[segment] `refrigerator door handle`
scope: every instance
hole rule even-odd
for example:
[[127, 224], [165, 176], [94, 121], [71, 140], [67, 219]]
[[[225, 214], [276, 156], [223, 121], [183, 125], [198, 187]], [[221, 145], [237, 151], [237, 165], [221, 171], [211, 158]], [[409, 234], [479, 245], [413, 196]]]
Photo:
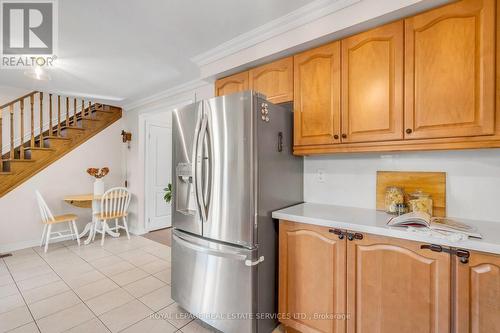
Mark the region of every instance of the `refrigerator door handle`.
[[244, 262], [246, 266], [253, 266], [246, 263], [252, 261], [248, 259], [246, 255], [239, 253], [235, 251], [229, 251], [222, 249], [212, 249], [195, 243], [188, 240], [178, 233], [174, 233], [172, 236], [178, 244], [194, 251], [207, 254], [213, 256], [227, 258], [236, 260]]
[[204, 139], [206, 135], [207, 129], [207, 125], [208, 119], [205, 113], [202, 118], [200, 130], [198, 136], [196, 145], [195, 168], [195, 191], [196, 197], [200, 212], [201, 217], [203, 222], [207, 222], [207, 214], [203, 196], [203, 182], [202, 178], [203, 172], [203, 145]]
[[213, 149], [212, 132], [211, 123], [207, 114], [207, 124], [205, 134], [204, 133], [203, 146], [204, 152], [202, 152], [204, 169], [203, 196], [203, 201], [206, 214], [208, 217], [210, 208], [211, 202], [212, 180], [213, 175], [212, 174], [213, 168], [212, 164], [214, 160], [213, 155]]
[[245, 260], [245, 265], [251, 267], [251, 266], [255, 266], [259, 264], [264, 261], [264, 256], [260, 256], [259, 259], [254, 261], [250, 260]]

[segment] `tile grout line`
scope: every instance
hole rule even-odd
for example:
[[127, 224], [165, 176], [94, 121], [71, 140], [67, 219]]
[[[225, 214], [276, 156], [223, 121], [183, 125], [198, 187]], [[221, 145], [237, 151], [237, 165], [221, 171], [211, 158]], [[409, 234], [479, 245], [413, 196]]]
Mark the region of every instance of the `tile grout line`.
[[[175, 301], [156, 311], [144, 303], [137, 297], [131, 294], [124, 287], [142, 279], [139, 279], [131, 282], [123, 286], [122, 286], [117, 283], [109, 276], [104, 273], [97, 267], [92, 264], [91, 259], [82, 257], [68, 245], [63, 242], [59, 248], [60, 249], [65, 249], [77, 256], [92, 267], [94, 269], [118, 285], [118, 288], [123, 290], [135, 300], [147, 307], [152, 313], [136, 322], [120, 330], [121, 331], [126, 329], [149, 317], [150, 316], [161, 311], [175, 303]], [[91, 321], [97, 318], [108, 331], [112, 331], [109, 328], [76, 292], [66, 281], [54, 268], [49, 261], [41, 255], [41, 252], [37, 251], [32, 247], [32, 252], [42, 259], [45, 264], [47, 264], [50, 269], [77, 297], [89, 310], [96, 317], [72, 327], [68, 328], [66, 331]], [[114, 253], [103, 248], [102, 249], [111, 254], [108, 256], [115, 256], [135, 267], [131, 269], [131, 270], [136, 268], [148, 274], [143, 278], [152, 277], [159, 280], [167, 286], [171, 285], [153, 275], [159, 272], [153, 273], [153, 274], [141, 268], [150, 263], [146, 263], [141, 266], [124, 258], [120, 257], [118, 253]], [[15, 279], [7, 264], [2, 258], [2, 261], [14, 283], [23, 300], [24, 304], [27, 308], [39, 332], [41, 331], [37, 321], [34, 316]], [[157, 256], [156, 254], [143, 250], [144, 248], [155, 245], [149, 245], [139, 246], [123, 252], [135, 251], [139, 250], [147, 254], [151, 255], [160, 260], [169, 262], [163, 257]], [[184, 325], [180, 328], [175, 327], [175, 326], [167, 320], [165, 321], [175, 328], [177, 333], [181, 331], [179, 330], [189, 324], [192, 320]], [[35, 303], [67, 292], [67, 290], [61, 292], [36, 301]], [[45, 286], [59, 281], [55, 281], [36, 287], [36, 288]], [[150, 294], [163, 287], [162, 286], [146, 294], [146, 295]], [[50, 314], [38, 319], [39, 320], [54, 314]], [[106, 258], [106, 256], [94, 259], [98, 260], [102, 258]], [[159, 243], [162, 247], [167, 245]], [[13, 329], [18, 328], [27, 324], [24, 324]], [[106, 313], [117, 308], [117, 307], [106, 312]], [[93, 297], [99, 297], [101, 295]], [[151, 242], [155, 241], [150, 240]], [[83, 286], [90, 284], [89, 283]], [[122, 272], [118, 274], [124, 273]], [[127, 303], [133, 302], [131, 301]]]
[[[59, 278], [68, 286], [70, 290], [74, 292], [75, 294], [80, 300], [103, 325], [108, 331], [113, 332], [87, 304], [76, 292], [76, 290], [71, 287], [64, 279], [63, 277], [58, 274], [50, 264], [50, 263], [45, 260], [37, 251], [33, 251], [36, 253], [44, 260]], [[155, 313], [153, 309], [149, 308], [147, 305], [140, 301], [141, 300], [128, 292], [128, 291], [102, 272], [96, 267], [87, 259], [82, 257], [79, 255], [65, 244], [62, 244], [62, 246], [79, 257], [91, 266], [97, 271], [106, 276], [106, 278], [110, 279], [117, 284], [119, 288], [123, 290], [130, 295], [136, 300], [142, 304]], [[103, 248], [101, 249], [112, 254], [109, 256], [115, 256], [119, 257], [123, 260], [128, 262], [136, 268], [140, 269], [140, 267], [135, 265], [135, 264], [130, 262], [116, 254], [106, 250]], [[148, 317], [149, 315], [145, 317], [120, 330], [120, 332], [134, 325]], [[66, 330], [66, 331], [90, 321], [89, 320], [72, 327]], [[141, 269], [143, 271], [149, 276], [153, 276], [155, 278], [152, 274]], [[139, 247], [131, 250], [136, 250], [142, 248]], [[130, 284], [140, 280], [133, 281], [128, 284]], [[113, 310], [117, 308], [117, 307], [106, 312], [106, 313]], [[152, 255], [159, 259], [161, 259], [153, 254]], [[131, 301], [125, 304], [133, 302]], [[97, 260], [101, 258], [96, 258]], [[149, 253], [144, 251], [142, 252]], [[101, 257], [104, 258], [106, 257]], [[101, 314], [102, 315], [105, 313]]]
[[[63, 278], [63, 277], [59, 275], [47, 261], [37, 252], [40, 257], [49, 265], [54, 272], [63, 282], [78, 298], [89, 310], [103, 325], [109, 332], [112, 332], [96, 314], [90, 308], [85, 302], [76, 292]], [[69, 331], [69, 330], [86, 323], [89, 322], [95, 318], [83, 322], [69, 328], [63, 331], [65, 332]], [[72, 252], [65, 244], [62, 245], [67, 249]], [[83, 260], [88, 263], [86, 260], [82, 258], [82, 260]], [[38, 322], [37, 325], [38, 327]]]
[[[17, 282], [14, 278], [10, 269], [7, 263], [4, 262], [5, 266], [10, 275], [21, 297], [33, 320], [37, 328], [38, 332], [41, 332], [40, 327], [39, 327], [29, 306], [17, 283]], [[26, 323], [9, 330], [10, 331], [11, 331], [18, 328], [23, 326], [27, 324]], [[36, 253], [37, 252], [33, 250], [33, 252], [35, 252]]]

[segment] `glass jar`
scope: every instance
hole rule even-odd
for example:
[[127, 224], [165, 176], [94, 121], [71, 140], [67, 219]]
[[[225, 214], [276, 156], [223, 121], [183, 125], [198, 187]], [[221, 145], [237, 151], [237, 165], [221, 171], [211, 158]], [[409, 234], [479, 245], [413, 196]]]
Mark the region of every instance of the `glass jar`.
[[402, 188], [394, 186], [391, 186], [386, 188], [385, 203], [385, 211], [388, 213], [393, 214], [397, 214], [398, 210], [396, 205], [403, 204], [404, 204], [404, 192]]
[[408, 206], [410, 212], [423, 212], [427, 213], [432, 216], [433, 212], [433, 201], [430, 195], [420, 190], [417, 190], [409, 195]]

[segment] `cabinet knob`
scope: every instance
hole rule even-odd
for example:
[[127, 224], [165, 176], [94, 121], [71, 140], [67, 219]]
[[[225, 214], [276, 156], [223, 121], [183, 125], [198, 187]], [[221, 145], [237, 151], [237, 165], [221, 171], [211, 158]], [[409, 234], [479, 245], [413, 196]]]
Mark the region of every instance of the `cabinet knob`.
[[339, 135], [337, 134], [336, 134], [332, 137], [336, 140], [340, 139], [339, 138]]
[[409, 134], [413, 133], [412, 132], [412, 129], [408, 128], [407, 130], [406, 128], [406, 133]]
[[344, 134], [342, 134], [342, 138], [345, 138], [343, 139], [347, 138], [347, 136], [344, 132]]

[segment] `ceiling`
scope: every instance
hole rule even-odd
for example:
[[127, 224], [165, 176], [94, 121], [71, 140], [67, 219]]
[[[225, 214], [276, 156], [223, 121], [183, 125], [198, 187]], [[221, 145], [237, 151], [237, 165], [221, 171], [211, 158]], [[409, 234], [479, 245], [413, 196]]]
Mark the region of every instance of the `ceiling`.
[[65, 94], [91, 96], [121, 104], [145, 97], [199, 77], [199, 68], [189, 59], [222, 43], [312, 2], [312, 0], [216, 0], [207, 1], [191, 0], [151, 0], [147, 1], [119, 0], [65, 0], [59, 2], [59, 48], [56, 68], [49, 71], [51, 81], [37, 81], [24, 75], [22, 70], [0, 69], [0, 103], [17, 97], [28, 91], [35, 90], [51, 91]]

